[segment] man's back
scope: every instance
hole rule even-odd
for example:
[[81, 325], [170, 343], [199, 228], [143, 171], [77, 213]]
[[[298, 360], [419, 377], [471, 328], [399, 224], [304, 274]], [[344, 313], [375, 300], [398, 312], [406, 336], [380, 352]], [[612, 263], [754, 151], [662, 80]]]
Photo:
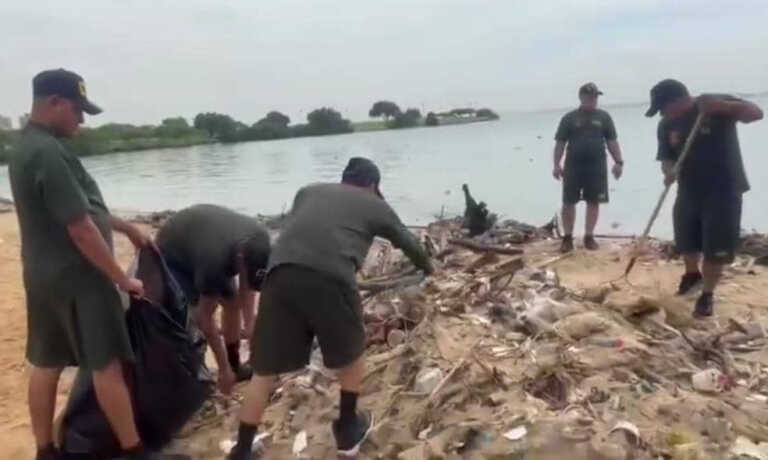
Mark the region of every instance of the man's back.
[[256, 219], [221, 206], [206, 204], [199, 204], [180, 211], [169, 220], [157, 234], [157, 243], [165, 256], [196, 271], [201, 270], [210, 276], [225, 273], [233, 277], [237, 273], [233, 263], [236, 245], [247, 238], [256, 236], [261, 238], [264, 248], [265, 260], [269, 250], [269, 235]]
[[272, 253], [270, 269], [283, 264], [301, 265], [326, 273], [350, 284], [355, 285], [355, 274], [362, 264], [375, 236], [387, 238], [396, 246], [401, 248], [410, 256], [414, 256], [419, 263], [427, 263], [419, 243], [405, 228], [395, 213], [385, 201], [357, 187], [341, 184], [316, 184], [305, 187], [297, 193], [291, 213]]

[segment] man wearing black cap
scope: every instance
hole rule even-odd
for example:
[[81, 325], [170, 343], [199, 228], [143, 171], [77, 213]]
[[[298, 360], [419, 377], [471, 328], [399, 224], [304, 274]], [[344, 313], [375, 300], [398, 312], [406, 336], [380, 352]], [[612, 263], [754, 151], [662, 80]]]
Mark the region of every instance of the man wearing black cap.
[[[713, 293], [721, 275], [723, 265], [733, 262], [739, 239], [742, 203], [742, 194], [749, 189], [739, 146], [736, 122], [749, 123], [762, 119], [763, 114], [760, 108], [753, 103], [726, 95], [703, 95], [693, 99], [680, 81], [666, 79], [654, 86], [651, 91], [651, 106], [645, 115], [651, 117], [660, 112], [663, 116], [658, 125], [658, 159], [661, 163], [666, 185], [678, 180], [678, 193], [673, 213], [675, 239], [678, 250], [683, 254], [686, 271], [679, 284], [678, 293], [682, 295], [690, 292], [703, 281], [703, 290], [695, 305], [694, 316], [711, 316], [713, 312]], [[698, 132], [694, 136], [690, 151], [679, 171], [674, 171], [674, 165], [700, 113], [704, 116]], [[702, 252], [703, 262], [699, 268]]]
[[141, 459], [178, 458], [144, 452], [136, 428], [130, 395], [122, 373], [122, 362], [134, 359], [124, 319], [122, 305], [117, 289], [138, 296], [143, 295], [143, 283], [126, 275], [112, 254], [112, 230], [124, 233], [138, 249], [150, 242], [149, 238], [134, 226], [111, 215], [96, 183], [76, 157], [62, 146], [59, 140], [72, 137], [83, 120], [83, 113], [98, 114], [102, 110], [88, 100], [84, 81], [79, 75], [60, 69], [41, 72], [33, 80], [34, 100], [30, 118], [9, 165], [9, 173], [22, 239], [21, 252], [28, 318], [27, 358], [32, 365], [29, 387], [30, 415], [38, 450], [37, 459], [55, 459], [59, 455], [52, 443], [52, 427], [59, 376], [65, 366], [76, 366], [91, 371], [98, 401], [128, 458]]
[[[564, 234], [560, 251], [567, 252], [573, 250], [573, 232], [576, 214], [576, 205], [581, 199], [587, 202], [584, 243], [585, 247], [591, 251], [599, 248], [594, 236], [594, 232], [599, 215], [599, 204], [608, 202], [608, 186], [607, 165], [605, 152], [606, 144], [614, 162], [612, 173], [617, 180], [621, 177], [623, 170], [623, 161], [615, 127], [612, 119], [607, 112], [597, 108], [598, 97], [603, 94], [594, 83], [587, 83], [579, 89], [580, 107], [566, 114], [561, 120], [555, 136], [554, 161], [553, 177], [558, 180], [562, 179], [563, 185], [562, 198], [563, 202], [562, 215]], [[567, 153], [564, 168], [560, 165], [567, 146]]]
[[[250, 379], [251, 371], [249, 365], [240, 363], [241, 324], [250, 335], [254, 321], [255, 291], [260, 289], [270, 252], [270, 239], [268, 233], [256, 219], [217, 205], [200, 204], [181, 210], [169, 219], [159, 231], [156, 238], [157, 244], [175, 278], [195, 308], [195, 321], [211, 347], [219, 369], [218, 381], [220, 390], [226, 394], [230, 393], [234, 383]], [[217, 332], [214, 322], [214, 315], [220, 304], [223, 308], [221, 315], [222, 335]]]
[[305, 187], [298, 192], [286, 224], [273, 249], [252, 338], [252, 364], [256, 375], [251, 381], [241, 413], [237, 444], [229, 455], [229, 459], [252, 459], [251, 447], [269, 396], [279, 374], [298, 370], [308, 365], [314, 336], [318, 339], [326, 367], [337, 370], [341, 386], [340, 418], [332, 425], [340, 457], [354, 457], [373, 426], [372, 413], [357, 410], [357, 400], [365, 373], [365, 364], [362, 358], [365, 347], [365, 332], [362, 319], [361, 302], [356, 286], [356, 272], [360, 269], [375, 236], [386, 238], [403, 251], [416, 266], [428, 274], [432, 272], [432, 267], [422, 247], [383, 198], [379, 189], [380, 173], [375, 164], [364, 158], [352, 158], [344, 171], [341, 184], [318, 184]]

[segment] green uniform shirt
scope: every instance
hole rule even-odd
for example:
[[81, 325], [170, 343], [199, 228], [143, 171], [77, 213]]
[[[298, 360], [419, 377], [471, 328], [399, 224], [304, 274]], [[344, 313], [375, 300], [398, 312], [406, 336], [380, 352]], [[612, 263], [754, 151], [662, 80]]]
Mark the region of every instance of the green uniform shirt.
[[116, 357], [130, 360], [132, 353], [124, 322], [122, 305], [115, 286], [103, 273], [84, 258], [69, 236], [67, 225], [90, 215], [107, 243], [112, 247], [112, 237], [109, 213], [97, 184], [84, 168], [78, 158], [67, 151], [46, 128], [29, 122], [9, 163], [9, 175], [21, 233], [21, 254], [28, 312], [28, 335], [27, 356], [33, 364], [45, 367], [76, 365], [92, 369], [100, 369]]
[[591, 110], [584, 110], [580, 108], [568, 113], [562, 117], [555, 136], [555, 140], [567, 143], [565, 165], [565, 169], [583, 169], [606, 168], [605, 141], [617, 140], [617, 133], [612, 119], [607, 112], [599, 109]]
[[[696, 196], [704, 196], [710, 192], [721, 194], [741, 194], [749, 190], [749, 185], [743, 165], [735, 119], [719, 115], [708, 117], [703, 121], [680, 172], [678, 192], [692, 194]], [[695, 105], [692, 110], [678, 119], [662, 119], [658, 126], [658, 147], [657, 160], [675, 162], [679, 156], [698, 115], [698, 110]], [[727, 100], [739, 100], [735, 97], [720, 95]]]
[[[69, 236], [67, 225], [89, 214], [99, 229], [108, 245], [113, 246], [109, 212], [98, 186], [77, 157], [67, 152], [57, 139], [43, 127], [30, 123], [24, 130], [18, 147], [10, 162], [9, 175], [20, 227], [22, 243], [21, 253], [27, 290], [48, 289], [65, 278], [71, 279], [83, 271], [97, 270], [82, 255]], [[48, 294], [58, 297], [70, 289], [66, 283]]]
[[272, 252], [269, 269], [285, 264], [294, 264], [308, 267], [327, 274], [352, 286], [356, 286], [355, 274], [361, 267], [375, 236], [386, 238], [404, 252], [419, 269], [429, 270], [431, 266], [427, 256], [417, 239], [406, 228], [386, 201], [355, 187], [341, 184], [316, 184], [302, 188], [296, 195], [292, 210]]
[[173, 269], [181, 270], [190, 275], [196, 291], [203, 295], [230, 297], [234, 294], [234, 276], [238, 274], [235, 260], [238, 244], [251, 237], [258, 237], [263, 246], [264, 268], [267, 263], [270, 247], [269, 235], [256, 219], [217, 205], [202, 204], [190, 207], [180, 211], [171, 218], [157, 234], [157, 244]]

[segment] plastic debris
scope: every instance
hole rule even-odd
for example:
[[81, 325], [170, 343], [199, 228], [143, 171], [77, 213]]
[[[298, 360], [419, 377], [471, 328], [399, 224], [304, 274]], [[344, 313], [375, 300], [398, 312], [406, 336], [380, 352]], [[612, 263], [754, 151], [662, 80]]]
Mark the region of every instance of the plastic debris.
[[416, 378], [414, 390], [419, 393], [429, 394], [436, 388], [443, 378], [443, 373], [441, 369], [437, 368], [429, 368], [421, 371]]
[[506, 432], [503, 436], [507, 439], [511, 441], [517, 441], [523, 439], [528, 434], [528, 430], [525, 426], [521, 425], [510, 430]]
[[302, 430], [295, 437], [292, 449], [294, 456], [300, 457], [308, 445], [307, 436], [306, 430]]

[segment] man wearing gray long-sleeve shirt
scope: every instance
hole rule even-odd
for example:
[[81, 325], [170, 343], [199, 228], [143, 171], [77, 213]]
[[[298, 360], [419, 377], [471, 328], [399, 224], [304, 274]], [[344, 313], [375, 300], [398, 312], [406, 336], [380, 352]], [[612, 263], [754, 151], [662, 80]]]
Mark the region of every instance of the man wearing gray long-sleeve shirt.
[[360, 269], [375, 236], [386, 238], [403, 251], [417, 267], [429, 274], [433, 271], [429, 259], [418, 241], [405, 227], [379, 191], [380, 173], [375, 164], [366, 158], [352, 158], [344, 171], [341, 184], [318, 184], [305, 187], [297, 193], [291, 213], [281, 234], [273, 249], [253, 334], [251, 360], [256, 375], [250, 384], [241, 413], [237, 444], [230, 454], [229, 459], [252, 459], [251, 447], [270, 393], [279, 374], [298, 370], [308, 364], [314, 336], [319, 340], [326, 367], [337, 370], [341, 386], [340, 417], [333, 425], [339, 456], [355, 456], [374, 423], [370, 412], [357, 410], [356, 405], [365, 372], [365, 364], [362, 358], [365, 347], [365, 335], [360, 298], [356, 286], [356, 272]]

